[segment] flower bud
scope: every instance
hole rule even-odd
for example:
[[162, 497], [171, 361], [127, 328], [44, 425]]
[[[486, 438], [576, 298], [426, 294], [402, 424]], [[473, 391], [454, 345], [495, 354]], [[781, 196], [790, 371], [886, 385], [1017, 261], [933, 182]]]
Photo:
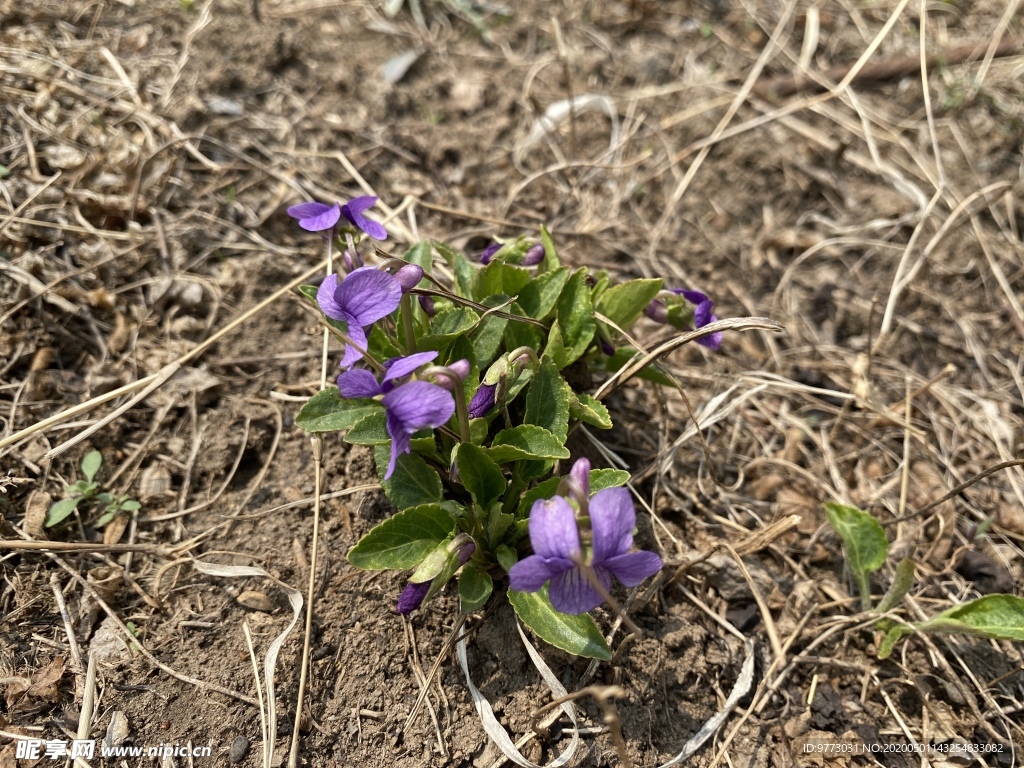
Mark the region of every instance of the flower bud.
[[616, 351], [613, 345], [606, 340], [602, 338], [600, 340], [600, 346], [603, 353], [609, 357], [614, 356]]
[[569, 475], [579, 487], [582, 492], [584, 499], [589, 498], [589, 478], [591, 465], [588, 459], [584, 458], [580, 458], [574, 464], [570, 471]]
[[666, 303], [659, 299], [653, 299], [643, 311], [644, 315], [658, 323], [665, 324], [668, 322], [668, 315]]
[[495, 242], [490, 245], [481, 252], [479, 256], [479, 262], [484, 265], [489, 264], [495, 254], [502, 248], [502, 244]]
[[431, 586], [431, 582], [428, 581], [420, 583], [408, 583], [399, 598], [395, 609], [396, 613], [405, 616], [409, 615], [421, 605]]
[[497, 388], [497, 384], [481, 384], [471, 400], [468, 407], [468, 414], [470, 418], [479, 418], [485, 415], [495, 404], [495, 392]]
[[416, 287], [422, 278], [424, 273], [422, 267], [414, 264], [406, 264], [396, 271], [394, 276], [401, 286], [403, 294]]
[[434, 317], [437, 313], [433, 298], [429, 296], [421, 294], [418, 298], [420, 306], [424, 312], [429, 317]]
[[462, 380], [464, 380], [470, 374], [470, 362], [466, 359], [461, 359], [448, 365], [448, 369]]
[[521, 266], [533, 266], [540, 263], [545, 258], [545, 249], [543, 244], [535, 244], [527, 250], [521, 262]]

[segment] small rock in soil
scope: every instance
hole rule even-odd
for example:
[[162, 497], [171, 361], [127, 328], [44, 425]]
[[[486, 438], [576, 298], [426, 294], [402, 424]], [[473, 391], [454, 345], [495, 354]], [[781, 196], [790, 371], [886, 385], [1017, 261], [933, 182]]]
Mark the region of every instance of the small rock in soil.
[[250, 746], [249, 740], [244, 735], [238, 735], [233, 741], [230, 748], [230, 761], [235, 764], [240, 763], [244, 760], [248, 753]]

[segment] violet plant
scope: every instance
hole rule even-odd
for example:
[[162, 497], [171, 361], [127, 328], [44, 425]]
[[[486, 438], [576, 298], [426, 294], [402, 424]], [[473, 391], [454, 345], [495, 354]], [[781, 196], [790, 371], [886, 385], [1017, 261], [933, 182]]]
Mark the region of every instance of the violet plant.
[[[700, 291], [665, 289], [662, 279], [639, 279], [613, 284], [607, 273], [562, 265], [546, 229], [537, 243], [521, 238], [493, 244], [472, 260], [441, 242], [420, 242], [398, 259], [377, 249], [378, 263], [366, 265], [357, 248], [362, 238], [386, 239], [385, 228], [365, 215], [377, 198], [357, 198], [346, 205], [306, 202], [288, 209], [302, 228], [339, 241], [347, 274], [328, 276], [320, 286], [302, 286], [301, 293], [318, 308], [326, 327], [345, 345], [336, 384], [314, 395], [300, 410], [295, 423], [310, 433], [339, 431], [349, 444], [372, 446], [383, 489], [398, 511], [364, 536], [348, 554], [349, 562], [362, 569], [409, 571], [408, 585], [396, 599], [396, 611], [409, 615], [456, 578], [462, 613], [482, 609], [500, 584], [521, 620], [546, 641], [577, 655], [608, 659], [612, 654], [589, 612], [607, 601], [615, 608], [613, 579], [633, 588], [662, 569], [659, 555], [632, 547], [636, 516], [624, 470], [591, 468], [587, 459], [572, 460], [566, 441], [577, 424], [608, 430], [613, 424], [606, 406], [588, 392], [572, 388], [567, 372], [588, 369], [609, 374], [626, 364], [636, 352], [621, 335], [644, 316], [688, 331], [715, 321], [710, 300]], [[701, 340], [713, 350], [721, 344], [720, 334], [709, 334]]]

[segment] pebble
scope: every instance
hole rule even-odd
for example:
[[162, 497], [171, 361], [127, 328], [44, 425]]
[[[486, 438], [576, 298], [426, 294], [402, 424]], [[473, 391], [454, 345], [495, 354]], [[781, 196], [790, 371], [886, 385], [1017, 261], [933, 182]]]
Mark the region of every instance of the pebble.
[[231, 763], [236, 764], [241, 763], [245, 758], [249, 751], [250, 743], [248, 739], [242, 735], [238, 735], [233, 741], [230, 748], [230, 759]]

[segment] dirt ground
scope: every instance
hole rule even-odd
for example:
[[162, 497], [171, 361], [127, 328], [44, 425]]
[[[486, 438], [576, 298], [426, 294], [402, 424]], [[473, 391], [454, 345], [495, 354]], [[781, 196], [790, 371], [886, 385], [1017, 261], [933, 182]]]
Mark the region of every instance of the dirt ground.
[[[286, 587], [306, 592], [314, 489], [310, 441], [293, 423], [301, 402], [320, 387], [320, 335], [313, 314], [286, 287], [321, 263], [320, 245], [284, 214], [300, 199], [344, 199], [373, 191], [389, 211], [390, 251], [433, 237], [473, 253], [491, 238], [551, 229], [565, 259], [625, 277], [656, 276], [712, 295], [718, 317], [767, 316], [784, 324], [784, 334], [728, 334], [719, 354], [688, 346], [670, 357], [708, 443], [706, 457], [680, 395], [636, 382], [610, 399], [616, 431], [577, 446], [599, 467], [624, 462], [641, 502], [638, 544], [660, 551], [668, 567], [631, 608], [645, 635], [595, 671], [591, 684], [622, 686], [614, 705], [631, 762], [654, 767], [670, 759], [725, 702], [745, 661], [744, 645], [725, 625], [755, 639], [755, 684], [709, 743], [687, 762], [693, 766], [926, 765], [915, 753], [821, 756], [802, 752], [807, 737], [888, 745], [964, 743], [991, 750], [971, 757], [929, 751], [929, 765], [1017, 766], [1024, 741], [1024, 657], [1020, 643], [956, 636], [911, 637], [879, 662], [874, 616], [863, 614], [821, 503], [838, 499], [872, 512], [895, 543], [874, 587], [881, 595], [904, 555], [918, 563], [917, 579], [899, 616], [913, 622], [986, 592], [1017, 592], [1024, 576], [1024, 471], [1014, 465], [976, 476], [1024, 454], [1024, 17], [1000, 2], [607, 2], [422, 2], [422, 18], [363, 0], [0, 1], [0, 768], [18, 766], [12, 736], [212, 747], [212, 758], [167, 757], [162, 764], [262, 764], [262, 730], [246, 627], [259, 662], [293, 618]], [[447, 594], [406, 620], [392, 612], [403, 578], [352, 570], [345, 552], [393, 510], [375, 484], [371, 452], [326, 438], [325, 486], [301, 765], [499, 767], [504, 758], [486, 735], [452, 653], [429, 675], [457, 620], [457, 598]], [[523, 649], [508, 605], [469, 618], [469, 670], [502, 724], [519, 741], [550, 694]], [[100, 529], [91, 510], [45, 530], [41, 520], [92, 448], [102, 452], [101, 487], [142, 503]], [[287, 634], [275, 670], [276, 765], [286, 761], [297, 701], [302, 621]], [[596, 699], [581, 698], [579, 766], [620, 765], [614, 740]], [[570, 743], [565, 719], [521, 747], [526, 758], [545, 765]], [[537, 642], [546, 660], [570, 692], [580, 687], [589, 664]], [[577, 97], [567, 119], [529, 140], [545, 109]], [[260, 566], [271, 578], [210, 575], [196, 563]], [[98, 658], [96, 685], [87, 686], [80, 659]], [[664, 328], [641, 325], [644, 344], [665, 339]], [[90, 429], [86, 437], [51, 458], [45, 454]], [[742, 554], [754, 591], [725, 544]]]

